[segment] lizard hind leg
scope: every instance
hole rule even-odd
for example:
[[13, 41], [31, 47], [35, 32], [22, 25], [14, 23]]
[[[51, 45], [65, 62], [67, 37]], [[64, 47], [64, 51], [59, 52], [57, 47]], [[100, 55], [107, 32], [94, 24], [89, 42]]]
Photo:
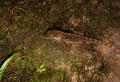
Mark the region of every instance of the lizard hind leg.
[[107, 47], [110, 52], [110, 53], [115, 54], [120, 54], [120, 49], [117, 47], [109, 43], [107, 43], [103, 41], [99, 41], [99, 44], [103, 44], [102, 45]]

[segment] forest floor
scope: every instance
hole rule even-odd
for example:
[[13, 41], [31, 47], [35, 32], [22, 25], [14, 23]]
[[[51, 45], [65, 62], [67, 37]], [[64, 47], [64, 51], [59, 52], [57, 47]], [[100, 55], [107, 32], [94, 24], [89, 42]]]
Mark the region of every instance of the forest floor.
[[48, 40], [44, 38], [44, 34], [51, 29], [59, 29], [65, 32], [71, 32], [71, 28], [72, 28], [79, 32], [83, 32], [83, 36], [91, 37], [90, 38], [102, 40], [120, 49], [120, 1], [118, 0], [60, 0], [5, 0], [1, 0], [0, 3], [0, 66], [4, 65], [4, 62], [14, 51], [19, 50], [20, 54], [15, 57], [8, 65], [1, 80], [3, 82], [120, 82], [120, 52], [117, 52], [114, 50], [101, 44], [101, 45], [94, 44], [92, 43], [82, 42], [79, 44], [68, 44], [52, 40]]

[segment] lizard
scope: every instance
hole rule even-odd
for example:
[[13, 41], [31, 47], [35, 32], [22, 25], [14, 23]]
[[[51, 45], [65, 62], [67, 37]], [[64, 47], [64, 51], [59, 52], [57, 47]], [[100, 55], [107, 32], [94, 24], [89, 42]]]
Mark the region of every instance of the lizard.
[[115, 47], [115, 46], [112, 45], [104, 41], [98, 39], [90, 38], [85, 36], [72, 33], [68, 33], [57, 30], [50, 30], [46, 33], [44, 34], [46, 35], [44, 35], [46, 39], [53, 39], [58, 41], [62, 41], [68, 43], [76, 43], [87, 42], [91, 43], [100, 44], [101, 45], [102, 43], [102, 45], [110, 48], [118, 52], [120, 52], [120, 49]]

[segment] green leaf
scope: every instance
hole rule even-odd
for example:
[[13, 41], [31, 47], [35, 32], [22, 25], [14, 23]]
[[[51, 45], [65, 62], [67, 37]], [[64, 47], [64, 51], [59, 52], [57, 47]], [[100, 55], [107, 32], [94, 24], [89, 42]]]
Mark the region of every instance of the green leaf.
[[16, 51], [10, 56], [12, 57], [10, 57], [4, 62], [0, 68], [0, 81], [1, 79], [3, 74], [8, 65], [15, 57], [15, 56], [19, 54], [20, 53]]

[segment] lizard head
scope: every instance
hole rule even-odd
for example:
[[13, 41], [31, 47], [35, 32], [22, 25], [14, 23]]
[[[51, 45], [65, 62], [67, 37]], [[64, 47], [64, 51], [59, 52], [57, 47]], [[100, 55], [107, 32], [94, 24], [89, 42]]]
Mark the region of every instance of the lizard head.
[[62, 32], [61, 32], [57, 30], [49, 30], [45, 35], [46, 40], [47, 39], [51, 39], [60, 40], [61, 38]]

